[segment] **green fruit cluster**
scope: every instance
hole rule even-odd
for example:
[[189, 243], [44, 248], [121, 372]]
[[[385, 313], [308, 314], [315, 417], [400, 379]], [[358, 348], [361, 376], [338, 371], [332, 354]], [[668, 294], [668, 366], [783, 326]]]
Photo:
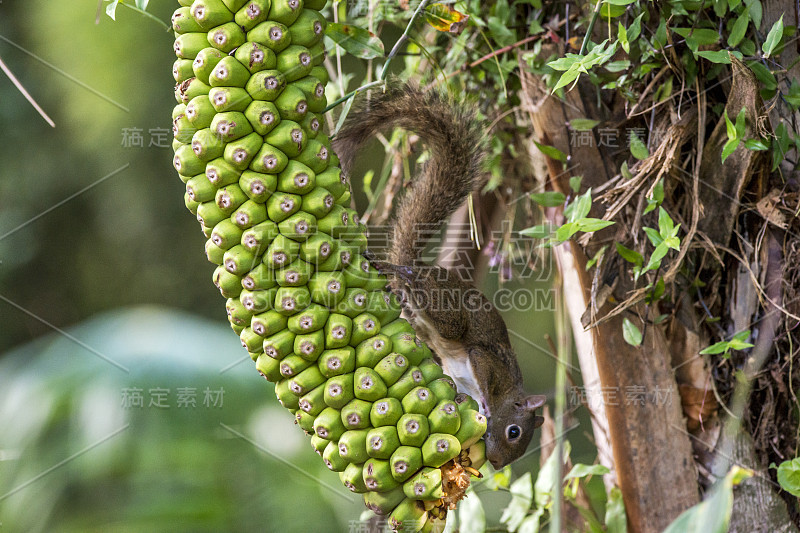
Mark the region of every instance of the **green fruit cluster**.
[[487, 425], [474, 400], [458, 392], [404, 319], [395, 297], [384, 291], [386, 280], [362, 255], [367, 245], [365, 230], [351, 206], [350, 189], [321, 125], [326, 104], [323, 36], [327, 21], [319, 12], [326, 0], [183, 0], [173, 16], [177, 107], [173, 110], [174, 166], [186, 186], [185, 205], [198, 219], [207, 238], [206, 257], [217, 266], [212, 279], [225, 299], [230, 323], [255, 362], [259, 372], [274, 383], [279, 402], [295, 414], [297, 423], [311, 436], [311, 444], [350, 491], [364, 494], [366, 504], [405, 531], [429, 531], [441, 524], [448, 504], [448, 464], [455, 468], [479, 468], [485, 459], [482, 437]]

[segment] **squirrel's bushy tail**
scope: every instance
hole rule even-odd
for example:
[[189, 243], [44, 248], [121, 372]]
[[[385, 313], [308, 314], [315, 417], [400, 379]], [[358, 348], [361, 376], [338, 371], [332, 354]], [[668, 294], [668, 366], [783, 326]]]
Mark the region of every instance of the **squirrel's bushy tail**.
[[411, 265], [418, 258], [424, 243], [420, 242], [424, 235], [429, 235], [460, 206], [479, 183], [484, 152], [485, 133], [470, 107], [434, 91], [425, 92], [405, 84], [389, 85], [385, 92], [373, 90], [369, 101], [365, 101], [350, 113], [345, 124], [333, 141], [333, 147], [340, 160], [342, 169], [348, 176], [361, 146], [375, 133], [391, 127], [400, 127], [418, 134], [427, 143], [431, 156], [400, 202], [397, 210], [389, 261], [401, 265]]

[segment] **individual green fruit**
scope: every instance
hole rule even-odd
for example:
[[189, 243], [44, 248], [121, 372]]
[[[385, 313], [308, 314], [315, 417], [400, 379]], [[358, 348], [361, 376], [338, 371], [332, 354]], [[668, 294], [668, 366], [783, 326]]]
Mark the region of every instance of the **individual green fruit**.
[[385, 357], [374, 367], [376, 372], [380, 375], [386, 385], [390, 387], [398, 381], [407, 370], [409, 366], [408, 361], [403, 355], [396, 353], [391, 353]]
[[203, 202], [198, 206], [197, 217], [203, 226], [212, 228], [217, 224], [228, 216], [225, 212], [220, 209], [214, 201], [210, 201], [208, 202]]
[[476, 410], [470, 409], [459, 411], [461, 423], [459, 428], [455, 435], [461, 444], [462, 449], [467, 449], [480, 440], [487, 430], [487, 421], [486, 417]]
[[397, 319], [387, 324], [382, 324], [382, 330], [385, 335], [392, 337], [401, 333], [409, 333], [414, 336], [415, 332], [409, 323], [405, 320], [401, 319]]
[[298, 374], [303, 371], [311, 365], [312, 363], [295, 354], [290, 354], [280, 360], [279, 369], [281, 376], [286, 378], [290, 378]]
[[305, 165], [315, 173], [322, 172], [327, 169], [329, 162], [329, 152], [327, 147], [322, 143], [316, 139], [310, 138], [305, 148], [298, 157], [297, 160]]
[[203, 31], [199, 23], [192, 17], [190, 7], [181, 7], [175, 10], [171, 18], [172, 29], [177, 33], [180, 34]]
[[324, 395], [325, 385], [322, 384], [299, 399], [299, 409], [304, 411], [315, 417], [323, 411], [327, 406], [324, 401]]
[[[425, 378], [426, 382], [430, 383], [431, 382], [444, 376], [442, 368], [430, 357], [418, 362], [418, 365]], [[393, 338], [393, 343], [397, 343], [396, 338]]]
[[395, 451], [400, 445], [396, 427], [392, 425], [373, 428], [369, 431], [367, 437], [367, 451], [370, 457], [388, 460]]
[[288, 163], [288, 158], [284, 153], [273, 146], [268, 144], [263, 144], [250, 165], [250, 169], [259, 173], [272, 174], [278, 173], [284, 169]]
[[329, 311], [326, 307], [315, 304], [311, 305], [299, 313], [289, 318], [287, 326], [291, 331], [297, 334], [301, 334], [310, 333], [322, 329], [325, 325], [328, 319]]
[[281, 118], [277, 108], [274, 103], [257, 100], [253, 100], [244, 111], [246, 117], [255, 131], [262, 136], [265, 135], [275, 127], [280, 122]]
[[428, 437], [430, 432], [428, 420], [426, 416], [418, 414], [403, 414], [397, 424], [398, 435], [402, 445], [418, 448], [421, 447]]
[[283, 379], [285, 380], [278, 381], [275, 386], [275, 390], [276, 396], [283, 407], [292, 410], [297, 409], [299, 400], [297, 396], [289, 389], [289, 380]]
[[200, 160], [189, 145], [182, 145], [176, 152], [173, 160], [173, 164], [176, 170], [180, 173], [189, 176], [193, 176], [202, 172], [206, 164], [201, 160]]
[[221, 0], [194, 0], [191, 6], [190, 12], [192, 16], [202, 29], [206, 30], [233, 19], [233, 14]]
[[277, 271], [275, 275], [278, 285], [283, 286], [301, 286], [306, 285], [310, 276], [314, 269], [306, 262], [299, 259], [283, 267]]
[[189, 59], [182, 59], [178, 58], [173, 64], [173, 76], [177, 84], [179, 84], [193, 77], [194, 73], [192, 67], [193, 60]]
[[251, 321], [251, 326], [254, 332], [265, 337], [274, 335], [286, 328], [287, 318], [273, 310], [269, 310], [265, 312], [253, 315]]
[[231, 324], [243, 327], [250, 325], [252, 316], [252, 313], [246, 310], [238, 299], [231, 298], [226, 301], [226, 313]]
[[393, 385], [389, 389], [388, 395], [399, 400], [401, 400], [416, 387], [425, 385], [425, 378], [419, 368], [420, 367], [413, 366], [408, 368], [401, 378]]
[[295, 414], [295, 420], [298, 425], [308, 434], [313, 434], [313, 421], [316, 418], [301, 410], [297, 410]]
[[370, 427], [370, 423], [369, 416], [372, 404], [370, 402], [358, 399], [354, 399], [342, 408], [341, 413], [341, 419], [344, 426], [348, 429], [362, 429]]
[[269, 18], [272, 20], [278, 21], [288, 26], [295, 22], [303, 10], [304, 0], [273, 0], [271, 8], [269, 12]]
[[403, 414], [403, 410], [400, 401], [395, 398], [387, 397], [373, 403], [370, 413], [370, 418], [371, 424], [375, 427], [390, 426], [394, 427]]
[[409, 499], [416, 500], [437, 500], [445, 496], [442, 487], [442, 474], [439, 468], [421, 468], [421, 470], [404, 484], [404, 493]]
[[287, 330], [283, 330], [265, 338], [263, 345], [263, 350], [266, 355], [275, 359], [281, 359], [291, 354], [295, 335]]
[[453, 400], [441, 400], [428, 415], [430, 430], [433, 433], [446, 433], [454, 435], [457, 433], [461, 425], [461, 420], [457, 406]]
[[267, 214], [265, 206], [252, 200], [247, 200], [236, 209], [231, 216], [231, 220], [239, 227], [243, 229], [248, 229], [266, 221], [267, 219]]
[[271, 382], [276, 382], [281, 379], [281, 375], [279, 369], [280, 362], [263, 354], [258, 357], [256, 364], [256, 368], [265, 378]]
[[314, 59], [309, 49], [303, 46], [293, 44], [276, 54], [277, 62], [276, 68], [282, 72], [286, 77], [287, 81], [291, 82], [302, 78], [310, 74]]
[[324, 335], [321, 329], [311, 333], [298, 334], [295, 339], [294, 349], [295, 353], [310, 361], [316, 361], [324, 349]]
[[304, 9], [295, 21], [289, 27], [289, 31], [291, 35], [291, 43], [307, 47], [317, 44], [323, 38], [327, 23], [324, 18], [319, 12], [312, 9]]
[[215, 48], [209, 47], [206, 40], [205, 46], [196, 56], [192, 64], [193, 71], [197, 79], [208, 85], [210, 76], [214, 69], [221, 60], [226, 57], [226, 54]]
[[419, 338], [412, 334], [406, 333], [400, 333], [392, 336], [393, 345], [395, 351], [401, 353], [407, 357], [412, 365], [416, 365], [420, 367], [428, 382], [432, 381], [443, 375], [442, 369], [431, 360], [431, 362], [439, 371], [431, 369], [422, 364], [422, 361], [432, 356], [430, 350], [423, 344]]
[[381, 492], [369, 491], [364, 494], [365, 505], [374, 512], [379, 515], [388, 515], [401, 502], [406, 499], [402, 487], [398, 483], [398, 486], [391, 490], [386, 492]]
[[288, 46], [291, 40], [291, 36], [286, 26], [274, 20], [266, 20], [253, 27], [247, 34], [247, 40], [260, 44], [268, 48], [277, 54]]
[[330, 441], [328, 439], [324, 439], [315, 434], [309, 439], [312, 447], [318, 455], [322, 456], [325, 449]]
[[[325, 326], [325, 336], [326, 348], [340, 348], [348, 345], [352, 329], [352, 321], [346, 316], [338, 314], [332, 314], [327, 322]], [[354, 351], [351, 347], [349, 351]]]
[[[340, 480], [349, 491], [356, 493], [365, 493], [367, 490], [363, 480], [363, 464], [358, 464], [354, 462], [351, 462], [340, 475]], [[341, 438], [339, 443], [341, 447]], [[342, 453], [340, 448], [340, 450], [340, 456]]]
[[216, 158], [206, 164], [205, 173], [207, 179], [216, 187], [223, 187], [235, 183], [239, 181], [240, 172], [234, 168], [226, 161], [222, 158]]
[[226, 251], [223, 257], [223, 265], [227, 271], [240, 276], [244, 275], [252, 269], [257, 260], [257, 259], [251, 252], [241, 245], [237, 245]]
[[277, 235], [269, 246], [262, 259], [266, 265], [272, 268], [280, 268], [289, 264], [297, 258], [299, 250], [299, 243], [279, 234]]
[[258, 24], [266, 20], [271, 2], [268, 0], [250, 0], [239, 9], [235, 15], [235, 22], [247, 31], [249, 31]]
[[368, 490], [379, 492], [386, 492], [398, 486], [398, 484], [391, 475], [391, 468], [388, 460], [379, 459], [375, 458], [371, 458], [364, 463], [363, 475], [365, 484]]
[[323, 453], [323, 459], [327, 467], [334, 472], [343, 472], [346, 468], [349, 462], [340, 455], [338, 447], [335, 442], [331, 441], [326, 447]]
[[266, 204], [269, 217], [272, 221], [280, 222], [299, 211], [302, 203], [302, 197], [298, 195], [287, 193], [276, 192], [269, 197]]
[[388, 522], [394, 531], [405, 533], [416, 533], [425, 525], [428, 515], [421, 501], [406, 498], [392, 511], [389, 517]]
[[248, 69], [251, 74], [264, 70], [274, 69], [276, 64], [276, 58], [273, 51], [257, 43], [252, 42], [248, 42], [236, 49], [234, 56], [238, 61]]
[[212, 88], [197, 78], [190, 78], [176, 85], [175, 92], [176, 100], [185, 104], [189, 102], [197, 96], [207, 95]]
[[432, 411], [438, 400], [429, 389], [425, 387], [417, 387], [403, 397], [402, 402], [404, 412], [412, 414], [420, 414], [426, 416]]
[[377, 373], [372, 368], [360, 367], [355, 370], [355, 396], [359, 399], [373, 402], [386, 396], [387, 388]]
[[210, 128], [216, 133], [218, 137], [226, 142], [234, 141], [250, 134], [254, 130], [242, 112], [238, 112], [216, 113], [213, 119]]
[[428, 437], [421, 448], [424, 464], [429, 467], [438, 468], [443, 465], [448, 461], [459, 455], [461, 448], [460, 442], [455, 436], [442, 433], [431, 433]]
[[463, 417], [466, 410], [470, 409], [475, 411], [479, 411], [480, 409], [478, 402], [468, 395], [464, 393], [458, 393], [454, 399], [455, 402], [458, 406], [461, 416]]
[[325, 387], [324, 401], [329, 406], [336, 409], [340, 409], [354, 399], [354, 392], [353, 388], [354, 380], [353, 372], [341, 375], [332, 377], [327, 380]]
[[306, 308], [311, 303], [309, 291], [306, 287], [279, 287], [275, 298], [275, 302], [274, 306], [277, 311], [287, 316], [290, 316]]
[[332, 377], [353, 372], [355, 369], [355, 354], [353, 349], [349, 347], [338, 349], [332, 349], [326, 350], [320, 355], [318, 365], [321, 372], [327, 377]]
[[246, 42], [246, 38], [245, 33], [240, 26], [233, 22], [228, 22], [210, 30], [207, 35], [208, 43], [227, 54], [231, 52]]
[[[221, 210], [227, 214], [231, 214], [235, 210], [241, 206], [247, 200], [247, 196], [245, 194], [237, 184], [233, 184], [219, 189], [215, 195], [215, 202]], [[255, 264], [253, 262], [251, 266]]]
[[[228, 250], [240, 242], [242, 237], [242, 230], [232, 223], [229, 219], [225, 219], [216, 225], [212, 231], [210, 239], [214, 244], [224, 250]], [[204, 180], [206, 178], [202, 176]]]
[[[327, 234], [316, 233], [301, 244], [299, 254], [301, 259], [307, 262], [313, 266], [316, 266], [327, 259], [335, 249], [335, 243]], [[303, 206], [305, 206], [306, 200], [308, 195], [302, 199]]]
[[319, 436], [334, 441], [338, 441], [339, 437], [345, 432], [345, 428], [343, 424], [338, 410], [328, 407], [323, 410], [316, 418], [314, 424], [315, 433]]
[[468, 456], [471, 462], [471, 466], [477, 470], [481, 468], [485, 464], [486, 460], [486, 444], [484, 440], [479, 440], [471, 446], [470, 445]]
[[356, 364], [360, 367], [374, 367], [381, 360], [392, 351], [392, 346], [391, 339], [382, 334], [379, 334], [371, 338], [363, 341], [356, 347]]
[[454, 400], [457, 393], [456, 383], [449, 377], [445, 376], [431, 382], [427, 385], [439, 400]]
[[[343, 298], [345, 291], [343, 276], [338, 272], [317, 272], [311, 278], [308, 285], [311, 295], [312, 301], [328, 307], [333, 307]], [[357, 330], [355, 322], [353, 333]], [[352, 333], [351, 335], [351, 344], [352, 342]]]
[[290, 83], [279, 96], [275, 99], [274, 103], [278, 110], [282, 119], [291, 120], [297, 122], [303, 122], [308, 111], [308, 106], [304, 92]]
[[389, 461], [392, 475], [396, 482], [403, 483], [423, 466], [422, 455], [419, 447], [405, 446], [399, 446], [392, 455]]
[[233, 56], [224, 56], [217, 64], [209, 75], [209, 84], [213, 87], [243, 87], [250, 78], [251, 74], [247, 68]]
[[238, 11], [239, 9], [243, 7], [247, 0], [221, 0], [229, 10], [234, 13]]
[[311, 214], [300, 211], [282, 221], [278, 224], [281, 234], [289, 238], [298, 242], [304, 242], [316, 232], [316, 218]]
[[[308, 112], [306, 116], [301, 125], [308, 138], [312, 139], [317, 138], [321, 130], [322, 126], [320, 116], [312, 112]], [[329, 155], [329, 163], [331, 158]]]
[[264, 137], [266, 142], [276, 147], [291, 158], [297, 157], [305, 147], [307, 142], [307, 137], [302, 128], [298, 123], [288, 120], [283, 120]]
[[202, 173], [190, 179], [186, 182], [186, 192], [193, 201], [198, 202], [206, 202], [214, 199], [216, 193], [216, 189], [206, 178]]
[[362, 313], [353, 319], [353, 331], [351, 335], [351, 345], [356, 346], [364, 340], [369, 338], [379, 333], [380, 331], [380, 325], [374, 316], [368, 313]]
[[243, 246], [254, 254], [259, 255], [263, 253], [269, 245], [279, 234], [277, 226], [274, 222], [267, 220], [246, 229], [241, 235], [241, 242]]
[[316, 365], [310, 365], [309, 367], [303, 370], [298, 374], [289, 380], [289, 387], [291, 391], [299, 397], [306, 394], [325, 382], [325, 378], [320, 372]]
[[[324, 187], [329, 190], [334, 197], [338, 197], [349, 188], [346, 179], [339, 168], [335, 167], [329, 167], [327, 170], [317, 175], [317, 185]], [[361, 260], [368, 264], [365, 258], [361, 258]]]
[[195, 59], [199, 52], [208, 46], [208, 43], [204, 34], [200, 33], [186, 33], [177, 37], [174, 44], [174, 50], [177, 57], [183, 59]]
[[201, 161], [208, 162], [223, 155], [224, 147], [224, 142], [217, 137], [209, 128], [204, 128], [196, 132], [192, 139], [191, 146], [194, 153]]
[[213, 87], [209, 92], [208, 97], [216, 112], [224, 112], [233, 111], [244, 112], [253, 101], [250, 95], [243, 88], [237, 87]]
[[240, 299], [245, 308], [252, 313], [257, 314], [264, 312], [270, 309], [272, 305], [272, 300], [275, 294], [275, 290], [269, 289], [271, 290], [256, 290], [252, 291], [246, 290], [241, 291]]
[[271, 174], [264, 174], [249, 170], [245, 170], [241, 175], [239, 181], [239, 185], [249, 198], [257, 202], [262, 203], [274, 192], [277, 182], [276, 176]]
[[247, 92], [252, 96], [254, 100], [271, 101], [275, 100], [280, 94], [286, 86], [286, 78], [279, 70], [262, 70], [253, 74], [245, 85]]

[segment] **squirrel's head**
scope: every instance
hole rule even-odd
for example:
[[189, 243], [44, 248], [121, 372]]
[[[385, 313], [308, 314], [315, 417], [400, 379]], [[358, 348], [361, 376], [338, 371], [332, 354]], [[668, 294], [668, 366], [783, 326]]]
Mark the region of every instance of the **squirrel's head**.
[[544, 419], [540, 416], [536, 416], [535, 411], [543, 406], [546, 401], [546, 397], [541, 395], [527, 395], [521, 394], [508, 397], [501, 405], [495, 405], [489, 417], [487, 430], [485, 437], [487, 459], [495, 469], [500, 469], [522, 456], [525, 452], [533, 435], [535, 429], [542, 425]]

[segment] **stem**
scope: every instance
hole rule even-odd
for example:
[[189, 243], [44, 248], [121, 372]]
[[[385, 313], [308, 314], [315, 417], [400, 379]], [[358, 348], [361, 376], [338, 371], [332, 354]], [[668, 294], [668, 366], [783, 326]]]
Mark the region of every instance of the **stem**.
[[566, 370], [570, 356], [570, 347], [567, 326], [568, 319], [563, 299], [563, 281], [560, 274], [557, 274], [555, 283], [556, 287], [555, 298], [555, 325], [557, 342], [558, 362], [556, 369], [555, 384], [555, 396], [554, 431], [557, 439], [555, 448], [553, 452], [556, 456], [556, 466], [553, 476], [553, 501], [550, 528], [550, 533], [561, 533], [561, 525], [563, 501], [562, 480], [563, 476], [564, 428], [564, 415], [566, 404]]
[[38, 104], [19, 81], [7, 66], [0, 57], [0, 70], [2, 70], [20, 92], [51, 127], [55, 127], [55, 123]]
[[592, 32], [599, 14], [600, 9], [603, 3], [603, 0], [597, 0], [597, 4], [594, 11], [588, 28], [583, 40], [579, 55], [584, 55]]
[[171, 26], [165, 23], [160, 19], [154, 15], [135, 6], [122, 2], [118, 4], [124, 6], [154, 21], [164, 28], [166, 32], [167, 31], [171, 30]]
[[359, 93], [363, 91], [378, 85], [383, 85], [385, 82], [382, 80], [377, 80], [372, 82], [365, 84], [341, 97], [336, 100], [330, 104], [324, 109], [323, 113], [325, 113], [342, 103]]
[[418, 16], [427, 4], [428, 4], [429, 0], [423, 0], [416, 9], [402, 35], [395, 44], [387, 57], [380, 74], [379, 79], [384, 81], [388, 73], [388, 68], [392, 61], [399, 51], [400, 48], [408, 38], [411, 29]]

